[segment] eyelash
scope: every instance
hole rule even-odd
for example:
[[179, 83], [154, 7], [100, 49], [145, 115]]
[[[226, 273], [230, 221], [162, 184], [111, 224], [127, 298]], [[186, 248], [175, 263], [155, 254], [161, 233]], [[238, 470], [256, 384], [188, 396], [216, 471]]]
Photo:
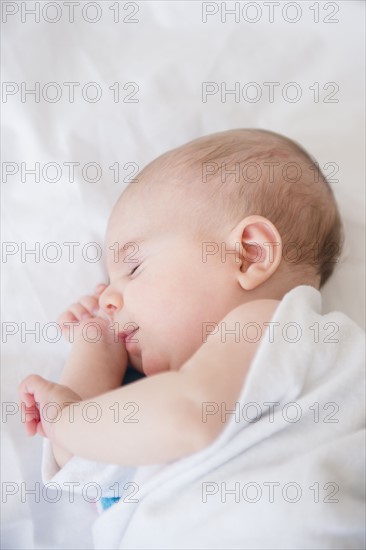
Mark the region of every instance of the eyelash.
[[138, 266], [139, 268], [141, 264], [138, 264], [138, 265], [134, 267], [131, 271], [129, 275], [132, 275], [138, 268]]

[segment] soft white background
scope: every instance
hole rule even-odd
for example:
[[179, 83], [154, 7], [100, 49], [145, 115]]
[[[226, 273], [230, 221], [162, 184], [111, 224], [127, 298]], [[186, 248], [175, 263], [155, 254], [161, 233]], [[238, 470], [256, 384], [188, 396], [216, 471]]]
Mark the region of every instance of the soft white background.
[[[81, 295], [89, 292], [106, 276], [103, 262], [86, 262], [80, 251], [88, 241], [102, 245], [110, 209], [126, 184], [122, 181], [129, 173], [122, 167], [130, 161], [141, 167], [163, 152], [205, 134], [237, 127], [257, 127], [280, 132], [301, 143], [323, 166], [330, 161], [339, 165], [338, 182], [332, 183], [346, 229], [345, 253], [331, 280], [322, 291], [325, 312], [336, 309], [344, 312], [364, 328], [364, 89], [364, 3], [351, 1], [330, 3], [339, 6], [338, 23], [322, 23], [332, 10], [320, 2], [320, 23], [314, 23], [313, 2], [301, 2], [302, 18], [296, 23], [287, 23], [281, 15], [284, 2], [276, 10], [274, 23], [268, 23], [268, 9], [260, 2], [262, 17], [257, 23], [235, 22], [232, 15], [222, 24], [219, 13], [202, 23], [202, 2], [139, 2], [138, 23], [113, 23], [112, 1], [99, 2], [103, 17], [93, 25], [81, 18], [81, 5], [75, 8], [75, 23], [68, 23], [68, 9], [59, 2], [63, 18], [54, 24], [28, 16], [22, 24], [19, 12], [2, 25], [3, 80], [33, 87], [35, 83], [59, 82], [64, 93], [58, 103], [35, 102], [32, 95], [23, 104], [19, 93], [3, 101], [3, 162], [25, 163], [29, 169], [36, 163], [58, 162], [64, 168], [59, 182], [35, 181], [32, 175], [22, 182], [19, 173], [2, 184], [2, 240], [33, 248], [38, 241], [41, 248], [50, 241], [60, 244], [63, 255], [60, 261], [53, 263], [27, 255], [25, 263], [18, 252], [2, 263], [2, 321], [16, 323], [20, 330], [2, 345], [2, 402], [17, 402], [17, 385], [28, 373], [37, 373], [57, 381], [70, 348], [62, 339], [54, 343], [21, 334], [20, 323], [29, 328], [39, 321], [41, 329]], [[20, 484], [29, 490], [40, 480], [41, 438], [27, 439], [18, 413], [2, 419], [2, 482], [18, 483], [19, 493], [8, 497], [2, 511], [3, 548], [90, 548], [89, 531], [94, 512], [91, 504], [68, 505], [66, 499], [52, 505], [31, 495], [21, 499]], [[264, 94], [257, 103], [235, 102], [232, 95], [221, 103], [219, 93], [202, 103], [202, 82], [226, 82], [229, 89], [236, 83], [258, 82]], [[64, 162], [97, 163], [102, 167], [102, 178], [93, 184], [83, 179], [80, 167], [75, 169], [75, 182], [70, 182]], [[123, 90], [125, 82], [138, 83], [137, 103], [114, 103], [109, 86], [118, 81], [125, 96], [131, 89]], [[83, 101], [80, 90], [87, 82], [97, 82], [104, 92], [98, 103]], [[302, 87], [302, 97], [296, 104], [283, 100], [281, 90], [286, 83], [295, 81]], [[339, 86], [338, 103], [324, 103], [324, 84], [335, 81]], [[268, 102], [268, 91], [263, 82], [279, 82], [273, 103]], [[71, 105], [64, 82], [80, 82]], [[78, 242], [73, 263], [69, 261], [65, 242]], [[117, 161], [121, 167], [121, 180], [115, 184], [110, 166]], [[317, 81], [320, 86], [320, 101], [316, 103], [310, 87]], [[121, 2], [121, 19], [130, 12]], [[35, 2], [26, 2], [28, 10]]]

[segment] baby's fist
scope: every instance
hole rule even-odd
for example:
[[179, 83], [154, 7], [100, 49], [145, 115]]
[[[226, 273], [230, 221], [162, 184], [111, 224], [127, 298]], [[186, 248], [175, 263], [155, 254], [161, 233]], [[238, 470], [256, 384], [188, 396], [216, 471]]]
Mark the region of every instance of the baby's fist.
[[76, 403], [82, 401], [81, 396], [72, 391], [68, 386], [61, 385], [45, 379], [39, 375], [31, 374], [26, 377], [18, 386], [18, 391], [22, 414], [22, 422], [25, 421], [25, 428], [27, 435], [32, 436], [36, 434], [52, 439], [54, 435], [55, 424], [59, 420], [59, 416], [63, 408], [72, 403]]

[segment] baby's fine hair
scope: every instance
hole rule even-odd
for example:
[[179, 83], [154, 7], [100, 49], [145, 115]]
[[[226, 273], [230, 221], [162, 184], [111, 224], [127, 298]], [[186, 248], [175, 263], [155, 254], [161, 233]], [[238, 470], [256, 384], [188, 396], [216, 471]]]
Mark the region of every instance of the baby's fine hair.
[[271, 221], [277, 229], [282, 239], [283, 257], [301, 275], [320, 276], [320, 289], [331, 275], [342, 251], [344, 239], [342, 222], [333, 192], [318, 164], [297, 142], [277, 133], [260, 129], [235, 129], [202, 137], [165, 153], [146, 166], [139, 175], [144, 183], [152, 186], [163, 183], [179, 191], [180, 195], [174, 194], [174, 201], [183, 200], [190, 210], [189, 222], [196, 235], [207, 242], [222, 237], [222, 230], [233, 229], [240, 220], [250, 215], [260, 215]]

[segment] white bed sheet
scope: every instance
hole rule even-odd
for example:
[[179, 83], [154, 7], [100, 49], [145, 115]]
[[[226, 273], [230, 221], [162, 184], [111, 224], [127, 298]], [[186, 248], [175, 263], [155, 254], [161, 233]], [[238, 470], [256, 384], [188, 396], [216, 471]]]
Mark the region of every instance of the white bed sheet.
[[[19, 253], [9, 256], [2, 266], [3, 286], [3, 322], [16, 324], [17, 334], [3, 338], [2, 363], [2, 403], [17, 403], [17, 385], [28, 373], [36, 373], [57, 381], [70, 347], [64, 342], [35, 341], [21, 331], [40, 322], [40, 329], [55, 319], [65, 307], [106, 277], [103, 261], [85, 261], [80, 251], [86, 243], [95, 242], [102, 246], [109, 212], [126, 183], [113, 181], [112, 164], [136, 163], [140, 168], [164, 151], [205, 134], [237, 127], [257, 127], [280, 132], [301, 143], [322, 165], [333, 162], [340, 166], [333, 187], [346, 228], [346, 246], [341, 262], [322, 292], [326, 310], [341, 310], [364, 328], [364, 147], [363, 2], [339, 2], [338, 24], [313, 23], [308, 1], [301, 3], [303, 15], [298, 23], [289, 23], [277, 16], [273, 24], [264, 16], [256, 23], [221, 21], [217, 15], [202, 23], [202, 2], [150, 2], [139, 2], [138, 24], [113, 23], [112, 2], [99, 2], [103, 15], [95, 25], [82, 20], [77, 9], [73, 24], [64, 15], [58, 23], [35, 22], [28, 16], [23, 24], [18, 12], [3, 24], [3, 81], [21, 83], [58, 82], [64, 91], [59, 103], [20, 101], [18, 93], [3, 102], [3, 162], [26, 163], [26, 167], [57, 161], [63, 170], [59, 182], [35, 181], [28, 175], [22, 183], [19, 172], [2, 183], [3, 241], [34, 248], [36, 242], [47, 255], [46, 243], [57, 242], [63, 257], [55, 263], [27, 256], [24, 263]], [[65, 498], [50, 506], [42, 494], [40, 467], [42, 439], [25, 437], [19, 414], [2, 416], [2, 488], [11, 491], [2, 505], [2, 537], [4, 549], [37, 548], [91, 548], [90, 525], [94, 517], [94, 507], [83, 501], [70, 506]], [[285, 102], [279, 95], [273, 104], [264, 99], [254, 103], [229, 99], [222, 103], [217, 95], [202, 103], [202, 82], [226, 82], [229, 89], [235, 83], [258, 82], [265, 94], [264, 82], [280, 82], [280, 90], [287, 82], [298, 82], [304, 94], [298, 103]], [[104, 93], [97, 103], [84, 102], [77, 91], [75, 103], [67, 102], [64, 82], [98, 83]], [[65, 162], [98, 163], [103, 172], [99, 182], [84, 181], [80, 167], [76, 169], [74, 182], [70, 182]], [[109, 85], [134, 81], [139, 87], [137, 103], [114, 103]], [[322, 88], [328, 81], [339, 84], [338, 103], [314, 102], [309, 86], [319, 81], [322, 99], [326, 95]], [[75, 262], [69, 261], [66, 242], [81, 243], [75, 250]], [[24, 497], [24, 492], [39, 483], [40, 501], [31, 495]], [[65, 15], [63, 2], [58, 2]]]

